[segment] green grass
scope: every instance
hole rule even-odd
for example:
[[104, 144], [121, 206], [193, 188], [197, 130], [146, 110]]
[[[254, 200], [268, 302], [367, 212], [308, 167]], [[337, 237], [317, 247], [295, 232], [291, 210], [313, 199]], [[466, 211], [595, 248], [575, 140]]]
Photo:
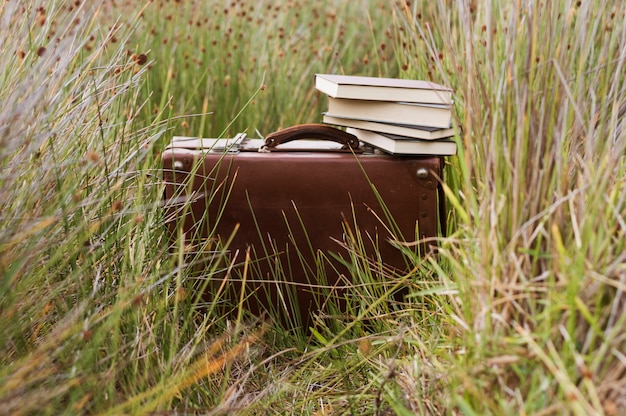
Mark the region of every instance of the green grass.
[[[0, 6], [1, 63], [0, 74], [0, 414], [163, 414], [169, 412], [211, 414], [622, 414], [626, 408], [626, 318], [623, 310], [626, 269], [626, 83], [625, 79], [626, 9], [620, 2], [393, 2], [362, 1], [212, 2], [190, 1], [106, 2], [96, 10], [90, 3], [57, 0], [46, 3], [7, 1]], [[321, 321], [307, 335], [257, 321], [243, 309], [235, 319], [206, 308], [190, 288], [203, 261], [205, 277], [218, 276], [223, 265], [219, 247], [167, 246], [159, 154], [172, 135], [231, 136], [242, 130], [255, 137], [294, 124], [320, 121], [326, 98], [312, 87], [315, 72], [429, 79], [455, 88], [455, 113], [462, 128], [457, 156], [447, 158], [446, 187], [450, 222], [437, 259], [412, 257], [416, 272], [403, 276], [381, 275], [410, 289], [405, 301], [398, 301], [381, 281], [380, 268], [364, 260], [358, 238], [350, 246], [355, 296], [344, 319]]]

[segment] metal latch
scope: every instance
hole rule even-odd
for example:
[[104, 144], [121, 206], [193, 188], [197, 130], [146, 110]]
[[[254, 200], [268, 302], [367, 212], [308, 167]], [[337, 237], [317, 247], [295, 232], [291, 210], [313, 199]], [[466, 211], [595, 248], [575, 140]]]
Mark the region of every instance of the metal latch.
[[246, 133], [239, 133], [232, 138], [207, 138], [187, 137], [175, 136], [172, 141], [171, 144], [166, 147], [166, 150], [171, 149], [179, 148], [191, 150], [197, 150], [206, 151], [214, 153], [236, 153], [240, 150], [242, 143], [246, 138]]
[[234, 138], [226, 139], [218, 139], [209, 150], [210, 152], [219, 153], [236, 153], [240, 150], [241, 144], [246, 138], [246, 133], [237, 133]]

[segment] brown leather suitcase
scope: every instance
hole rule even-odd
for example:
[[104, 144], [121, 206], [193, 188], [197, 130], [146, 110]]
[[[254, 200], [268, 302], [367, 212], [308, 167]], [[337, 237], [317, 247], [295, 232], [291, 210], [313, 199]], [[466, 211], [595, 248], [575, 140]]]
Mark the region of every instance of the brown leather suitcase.
[[399, 245], [395, 242], [414, 242], [436, 236], [442, 216], [443, 204], [439, 186], [443, 173], [443, 158], [438, 156], [395, 156], [377, 153], [359, 144], [356, 137], [327, 125], [311, 124], [296, 126], [270, 134], [264, 139], [247, 139], [243, 134], [231, 139], [209, 139], [175, 138], [163, 154], [167, 222], [174, 237], [184, 237], [188, 246], [216, 252], [225, 249], [227, 261], [220, 267], [207, 268], [201, 275], [211, 283], [203, 289], [211, 306], [226, 304], [226, 308], [235, 308], [243, 299], [246, 307], [259, 314], [268, 311], [283, 317], [291, 325], [309, 325], [311, 316], [325, 304], [339, 305], [350, 292], [352, 252], [359, 251], [377, 263], [404, 273], [411, 267], [405, 255], [408, 248], [422, 255], [434, 246], [430, 243]]

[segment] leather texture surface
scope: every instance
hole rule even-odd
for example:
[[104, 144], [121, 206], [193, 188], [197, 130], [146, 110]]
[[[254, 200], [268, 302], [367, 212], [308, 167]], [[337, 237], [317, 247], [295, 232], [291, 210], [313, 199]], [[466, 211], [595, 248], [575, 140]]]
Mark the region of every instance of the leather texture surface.
[[[343, 288], [351, 282], [350, 252], [346, 247], [357, 243], [372, 261], [381, 261], [388, 267], [401, 271], [409, 269], [405, 256], [389, 240], [412, 242], [437, 235], [439, 217], [438, 180], [442, 175], [442, 157], [399, 157], [377, 154], [357, 154], [342, 152], [243, 152], [228, 154], [202, 152], [191, 149], [173, 148], [163, 154], [164, 180], [166, 184], [167, 221], [173, 236], [184, 232], [189, 246], [200, 245], [210, 237], [209, 246], [216, 249], [227, 242], [231, 264], [225, 264], [222, 272], [206, 272], [202, 278], [213, 280], [207, 289], [207, 301], [237, 304], [245, 287], [246, 307], [260, 314], [269, 309], [284, 315], [293, 323], [308, 325], [311, 316], [327, 301], [321, 294], [321, 286], [334, 288], [338, 304], [351, 293]], [[422, 253], [433, 248], [428, 244], [412, 246]], [[223, 289], [218, 301], [215, 290]], [[183, 209], [185, 201], [191, 201], [187, 209]]]

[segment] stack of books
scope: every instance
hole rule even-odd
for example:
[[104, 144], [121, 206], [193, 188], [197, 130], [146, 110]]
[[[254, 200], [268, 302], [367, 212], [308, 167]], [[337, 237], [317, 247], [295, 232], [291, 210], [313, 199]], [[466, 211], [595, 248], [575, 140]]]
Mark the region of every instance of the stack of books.
[[316, 74], [314, 87], [328, 96], [328, 111], [323, 114], [323, 122], [337, 126], [346, 127], [346, 131], [354, 135], [361, 141], [393, 154], [456, 155], [457, 149], [455, 141], [451, 139], [456, 133], [452, 125], [452, 89], [427, 81], [323, 74]]

